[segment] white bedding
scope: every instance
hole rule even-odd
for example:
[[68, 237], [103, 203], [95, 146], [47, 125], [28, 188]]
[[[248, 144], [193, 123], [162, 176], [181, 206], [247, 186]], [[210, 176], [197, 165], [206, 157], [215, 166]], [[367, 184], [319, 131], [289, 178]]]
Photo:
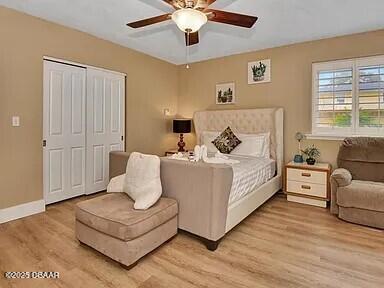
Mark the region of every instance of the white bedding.
[[231, 164], [233, 171], [233, 181], [231, 190], [229, 198], [229, 205], [230, 205], [241, 199], [262, 185], [275, 176], [276, 170], [276, 161], [272, 159], [266, 158], [262, 158], [250, 156], [242, 156], [228, 155], [231, 159], [235, 159], [241, 162], [237, 164]]

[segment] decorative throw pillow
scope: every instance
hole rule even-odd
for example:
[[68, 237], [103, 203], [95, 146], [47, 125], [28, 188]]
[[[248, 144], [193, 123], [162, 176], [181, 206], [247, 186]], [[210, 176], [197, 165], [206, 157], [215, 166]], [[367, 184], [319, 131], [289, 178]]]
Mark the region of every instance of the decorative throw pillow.
[[107, 191], [108, 193], [112, 193], [117, 192], [117, 193], [124, 192], [125, 174], [122, 174], [111, 179], [107, 187]]
[[127, 164], [124, 187], [124, 192], [127, 193], [130, 198], [135, 201], [134, 205], [134, 209], [141, 210], [146, 210], [156, 203], [161, 196], [162, 192], [162, 186], [160, 178], [160, 157], [153, 155], [147, 155], [135, 152], [131, 153]]
[[238, 146], [241, 142], [242, 141], [238, 138], [236, 136], [232, 131], [230, 127], [227, 127], [216, 139], [212, 141], [212, 142], [218, 150], [222, 153], [228, 154]]

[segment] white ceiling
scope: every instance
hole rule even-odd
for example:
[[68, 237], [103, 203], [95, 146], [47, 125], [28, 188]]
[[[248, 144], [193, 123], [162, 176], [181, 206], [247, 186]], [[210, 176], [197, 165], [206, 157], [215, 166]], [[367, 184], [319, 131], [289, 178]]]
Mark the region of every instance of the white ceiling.
[[[193, 62], [256, 50], [312, 40], [367, 31], [384, 28], [384, 0], [218, 0], [210, 7], [228, 11], [258, 16], [259, 20], [252, 29], [246, 29], [210, 22], [200, 30], [200, 44], [193, 46], [190, 50], [190, 61]], [[170, 21], [135, 30], [126, 26], [126, 23], [173, 11], [171, 7], [160, 0], [29, 0], [0, 0], [0, 5], [11, 8], [54, 22], [83, 31], [96, 36], [142, 52], [175, 64], [181, 64], [186, 62], [186, 51], [183, 33]]]

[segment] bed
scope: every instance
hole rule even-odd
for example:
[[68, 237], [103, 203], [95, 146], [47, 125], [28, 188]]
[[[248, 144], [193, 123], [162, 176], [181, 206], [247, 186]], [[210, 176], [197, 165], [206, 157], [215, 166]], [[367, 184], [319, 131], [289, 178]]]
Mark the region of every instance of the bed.
[[[165, 157], [161, 158], [161, 178], [164, 196], [176, 199], [179, 204], [179, 211], [178, 228], [200, 237], [205, 243], [209, 250], [215, 250], [223, 236], [282, 188], [283, 146], [283, 108], [267, 108], [261, 109], [206, 111], [196, 112], [194, 116], [194, 124], [198, 144], [200, 144], [201, 135], [202, 131], [222, 131], [229, 126], [236, 132], [246, 134], [270, 133], [270, 159], [259, 159], [255, 157], [235, 156], [242, 163], [233, 165], [223, 164], [211, 164], [200, 162], [189, 162], [176, 160]], [[127, 158], [127, 153], [112, 152], [110, 156], [110, 178], [123, 173]]]
[[225, 234], [235, 226], [282, 188], [283, 151], [283, 121], [284, 115], [282, 108], [268, 108], [266, 109], [223, 110], [219, 111], [206, 111], [196, 112], [194, 116], [194, 122], [197, 140], [200, 145], [200, 134], [204, 131], [221, 131], [229, 126], [235, 131], [246, 134], [253, 134], [270, 132], [270, 158], [276, 161], [276, 175], [268, 181], [244, 197], [239, 201], [234, 202], [229, 205], [226, 219]]

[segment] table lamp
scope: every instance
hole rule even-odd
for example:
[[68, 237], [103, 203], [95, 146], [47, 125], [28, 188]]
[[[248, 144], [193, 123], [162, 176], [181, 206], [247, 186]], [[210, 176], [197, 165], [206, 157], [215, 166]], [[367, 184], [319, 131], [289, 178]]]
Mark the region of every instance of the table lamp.
[[179, 133], [180, 135], [180, 139], [178, 143], [178, 152], [185, 152], [184, 146], [185, 148], [186, 144], [184, 141], [184, 136], [183, 134], [192, 132], [191, 131], [191, 119], [174, 119], [173, 122], [173, 133]]
[[301, 142], [304, 138], [304, 136], [301, 132], [297, 132], [295, 135], [295, 138], [298, 142], [298, 155], [297, 153], [294, 157], [294, 163], [302, 163], [304, 162], [302, 154], [301, 146]]

